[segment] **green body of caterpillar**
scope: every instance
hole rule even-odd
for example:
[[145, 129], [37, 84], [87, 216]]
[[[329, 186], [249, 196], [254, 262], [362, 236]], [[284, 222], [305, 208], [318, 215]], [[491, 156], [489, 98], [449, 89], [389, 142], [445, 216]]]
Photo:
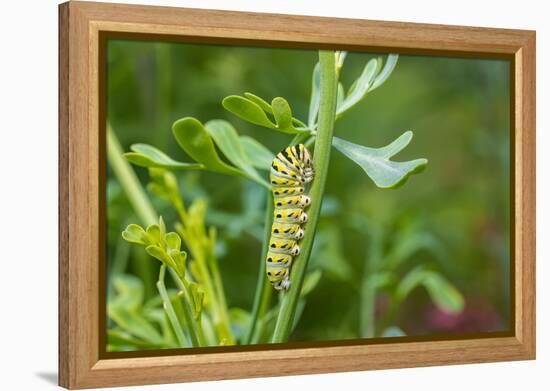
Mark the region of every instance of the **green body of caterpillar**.
[[288, 290], [290, 286], [290, 269], [293, 258], [300, 253], [299, 240], [305, 235], [301, 225], [307, 221], [307, 215], [304, 210], [310, 203], [309, 197], [303, 194], [305, 185], [313, 179], [314, 172], [311, 157], [308, 150], [303, 144], [288, 147], [276, 155], [273, 161], [270, 176], [274, 201], [274, 221], [272, 226], [268, 252], [266, 258], [266, 271], [268, 279], [276, 290]]

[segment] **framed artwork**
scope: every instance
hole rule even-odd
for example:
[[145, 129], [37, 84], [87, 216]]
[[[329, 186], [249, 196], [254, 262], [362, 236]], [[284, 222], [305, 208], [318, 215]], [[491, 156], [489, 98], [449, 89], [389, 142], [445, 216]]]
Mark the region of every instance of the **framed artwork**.
[[60, 5], [59, 242], [59, 382], [69, 389], [529, 359], [535, 359], [535, 32], [528, 31], [96, 3], [71, 1]]

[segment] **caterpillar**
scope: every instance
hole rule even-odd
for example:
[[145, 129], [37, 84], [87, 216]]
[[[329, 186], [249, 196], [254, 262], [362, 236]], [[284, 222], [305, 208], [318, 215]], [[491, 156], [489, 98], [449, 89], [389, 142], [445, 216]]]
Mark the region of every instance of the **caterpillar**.
[[277, 154], [271, 165], [270, 178], [274, 202], [274, 216], [266, 259], [266, 272], [268, 280], [276, 290], [288, 290], [290, 286], [290, 270], [293, 258], [299, 254], [300, 250], [298, 242], [305, 235], [301, 225], [307, 221], [307, 215], [304, 210], [310, 203], [310, 198], [304, 194], [305, 185], [313, 179], [314, 173], [313, 165], [310, 153], [303, 144], [289, 146]]

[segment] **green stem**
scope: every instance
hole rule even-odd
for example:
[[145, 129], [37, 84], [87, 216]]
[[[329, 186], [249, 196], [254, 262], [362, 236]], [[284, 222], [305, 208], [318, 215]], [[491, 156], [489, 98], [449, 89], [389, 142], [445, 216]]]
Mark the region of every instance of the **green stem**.
[[[123, 150], [117, 137], [110, 124], [107, 122], [107, 148], [108, 162], [110, 167], [121, 186], [135, 213], [144, 227], [158, 222], [158, 216], [147, 195], [130, 164], [123, 157]], [[154, 286], [158, 267], [156, 263], [150, 262], [143, 262], [142, 259], [134, 257], [132, 260], [136, 274], [144, 281], [146, 296], [148, 298], [154, 294]]]
[[233, 345], [234, 341], [231, 333], [229, 317], [225, 300], [220, 303], [220, 298], [223, 292], [218, 293], [216, 289], [209, 269], [207, 264], [207, 260], [203, 251], [204, 248], [199, 249], [195, 248], [194, 250], [190, 247], [191, 252], [199, 269], [199, 272], [202, 278], [202, 282], [209, 301], [207, 305], [212, 315], [212, 318], [216, 331], [219, 335], [221, 344], [226, 345]]
[[208, 264], [212, 273], [213, 284], [215, 292], [214, 292], [217, 296], [218, 305], [221, 311], [223, 312], [222, 317], [223, 320], [230, 338], [229, 343], [233, 344], [234, 342], [230, 329], [230, 324], [229, 315], [227, 309], [227, 304], [225, 296], [225, 292], [217, 259], [212, 248], [211, 254], [209, 254], [208, 260]]
[[[195, 320], [191, 306], [193, 299], [190, 292], [186, 281], [182, 278], [171, 268], [167, 269], [170, 271], [173, 279], [176, 283], [179, 289], [180, 289], [180, 293], [183, 297], [181, 301], [183, 310], [183, 313], [188, 331], [191, 342], [191, 346], [194, 347], [204, 346], [204, 338], [200, 339], [203, 334], [198, 328], [198, 324]], [[171, 302], [169, 307], [172, 307]], [[164, 265], [161, 267], [165, 267]]]
[[[312, 133], [310, 132], [304, 132], [296, 135], [291, 142], [290, 145], [295, 145], [303, 143], [310, 137]], [[315, 139], [312, 136], [311, 140]]]
[[361, 338], [370, 338], [374, 337], [375, 327], [375, 305], [376, 289], [373, 285], [368, 277], [364, 277], [361, 287], [360, 298], [361, 305], [360, 310], [360, 322]]
[[277, 320], [272, 340], [275, 343], [287, 341], [290, 334], [308, 263], [314, 239], [317, 222], [319, 217], [329, 164], [337, 98], [337, 73], [335, 61], [335, 55], [333, 51], [319, 51], [320, 71], [320, 103], [318, 128], [313, 158], [313, 163], [315, 170], [315, 175], [310, 192], [311, 204], [308, 210], [308, 221], [304, 227], [305, 235], [301, 243], [301, 254], [294, 259], [291, 275], [291, 286], [289, 291], [283, 294], [280, 311]]
[[160, 269], [159, 276], [157, 283], [157, 287], [159, 292], [162, 299], [164, 308], [181, 347], [186, 347], [186, 341], [184, 333], [181, 325], [178, 319], [166, 289], [164, 282], [166, 267], [165, 265], [162, 265]]
[[370, 241], [368, 251], [365, 258], [364, 270], [360, 287], [360, 334], [361, 338], [371, 338], [375, 336], [376, 330], [376, 303], [377, 289], [373, 277], [379, 270], [380, 260], [382, 256], [382, 233], [379, 228], [371, 225], [370, 232]]
[[214, 250], [215, 239], [211, 234], [207, 237], [204, 221], [191, 218], [178, 194], [174, 194], [170, 199], [178, 214], [181, 224], [176, 224], [176, 229], [182, 238], [199, 270], [200, 279], [208, 299], [206, 306], [212, 315], [212, 320], [219, 338], [219, 342], [225, 345], [234, 345], [234, 340], [231, 330], [229, 316], [226, 303], [223, 285], [217, 260]]
[[109, 164], [125, 192], [128, 199], [138, 217], [145, 226], [158, 223], [158, 216], [148, 198], [135, 173], [130, 165], [123, 157], [123, 150], [118, 140], [109, 123], [107, 126], [107, 151]]
[[258, 321], [264, 317], [264, 315], [269, 305], [273, 290], [270, 285], [265, 273], [265, 260], [268, 248], [268, 244], [271, 234], [271, 229], [273, 217], [273, 199], [271, 191], [268, 190], [266, 200], [266, 211], [264, 221], [264, 233], [263, 244], [257, 282], [251, 318], [251, 323], [245, 341], [246, 344], [251, 344], [257, 327], [262, 327], [263, 323]]

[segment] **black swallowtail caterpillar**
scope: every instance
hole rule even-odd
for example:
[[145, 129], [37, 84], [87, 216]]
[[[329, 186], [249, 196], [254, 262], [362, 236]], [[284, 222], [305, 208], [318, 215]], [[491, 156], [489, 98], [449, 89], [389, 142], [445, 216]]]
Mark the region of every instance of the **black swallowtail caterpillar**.
[[268, 279], [276, 290], [288, 290], [290, 286], [290, 268], [294, 257], [300, 253], [298, 242], [305, 235], [301, 225], [307, 221], [307, 215], [304, 210], [310, 203], [310, 198], [304, 194], [305, 184], [313, 180], [314, 172], [311, 156], [304, 144], [288, 147], [277, 154], [272, 163], [270, 178], [274, 200], [274, 217], [266, 260], [266, 271]]

